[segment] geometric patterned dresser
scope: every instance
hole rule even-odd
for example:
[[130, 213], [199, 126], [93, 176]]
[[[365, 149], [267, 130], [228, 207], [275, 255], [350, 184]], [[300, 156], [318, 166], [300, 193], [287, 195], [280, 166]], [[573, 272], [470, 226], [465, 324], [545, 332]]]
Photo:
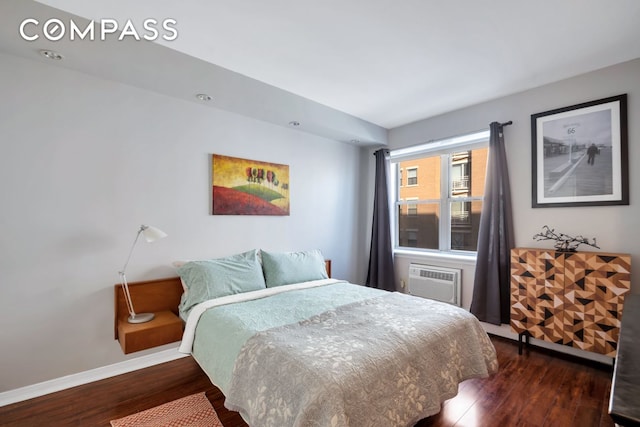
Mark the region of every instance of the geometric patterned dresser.
[[629, 255], [591, 252], [558, 252], [554, 250], [515, 248], [511, 252], [511, 328], [519, 334], [519, 339], [531, 337], [615, 357], [625, 294], [630, 290], [630, 267], [631, 259]]

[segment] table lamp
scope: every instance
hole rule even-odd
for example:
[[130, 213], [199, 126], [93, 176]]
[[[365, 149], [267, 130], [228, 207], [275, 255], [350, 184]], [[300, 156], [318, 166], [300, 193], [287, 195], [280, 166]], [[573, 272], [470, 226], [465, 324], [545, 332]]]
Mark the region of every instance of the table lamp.
[[128, 323], [142, 323], [147, 322], [153, 319], [155, 315], [152, 313], [136, 313], [134, 309], [129, 290], [125, 272], [132, 255], [133, 251], [140, 236], [142, 234], [147, 242], [151, 243], [167, 236], [168, 235], [154, 226], [141, 225], [134, 240], [125, 263], [122, 269], [119, 273], [123, 291], [129, 314]]

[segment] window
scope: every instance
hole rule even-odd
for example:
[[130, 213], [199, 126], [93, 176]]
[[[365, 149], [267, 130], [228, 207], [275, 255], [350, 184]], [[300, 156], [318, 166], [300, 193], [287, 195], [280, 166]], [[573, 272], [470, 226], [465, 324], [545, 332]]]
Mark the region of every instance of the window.
[[477, 248], [477, 241], [485, 182], [489, 131], [421, 145], [411, 148], [391, 151], [390, 156], [392, 171], [399, 175], [400, 170], [406, 171], [407, 186], [398, 185], [395, 189], [394, 199], [396, 204], [395, 233], [395, 245], [396, 249], [409, 248], [422, 250], [455, 251], [466, 251], [475, 252]]
[[418, 184], [418, 180], [417, 171], [418, 171], [417, 167], [413, 167], [411, 168], [407, 168], [407, 185], [409, 186], [413, 186]]
[[407, 230], [407, 246], [410, 247], [417, 247], [417, 236], [418, 230], [414, 230], [411, 229]]
[[412, 201], [414, 201], [418, 199], [419, 198], [413, 197], [407, 199], [407, 216], [417, 216], [418, 214], [418, 208], [417, 204]]

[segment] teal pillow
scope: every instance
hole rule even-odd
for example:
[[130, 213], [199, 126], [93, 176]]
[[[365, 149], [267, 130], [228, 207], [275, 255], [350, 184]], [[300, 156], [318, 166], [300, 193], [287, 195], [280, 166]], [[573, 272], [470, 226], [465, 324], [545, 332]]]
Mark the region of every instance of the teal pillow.
[[266, 288], [264, 278], [256, 250], [219, 259], [194, 261], [188, 262], [178, 268], [177, 272], [186, 288], [182, 296], [179, 308], [181, 316], [185, 320], [190, 309], [197, 304], [208, 300], [228, 295], [262, 289]]
[[269, 252], [261, 250], [262, 266], [267, 287], [272, 287], [314, 280], [324, 279], [328, 279], [324, 257], [319, 250], [314, 250], [299, 252], [280, 252], [282, 253]]

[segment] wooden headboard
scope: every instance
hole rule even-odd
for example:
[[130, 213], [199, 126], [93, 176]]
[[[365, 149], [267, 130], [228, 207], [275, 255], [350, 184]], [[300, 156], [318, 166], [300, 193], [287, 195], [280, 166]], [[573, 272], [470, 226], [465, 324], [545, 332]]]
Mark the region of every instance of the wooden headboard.
[[[135, 282], [128, 284], [131, 297], [136, 313], [166, 311], [170, 311], [179, 316], [178, 308], [183, 290], [179, 276], [170, 278]], [[122, 318], [126, 319], [129, 315], [121, 284], [116, 284], [114, 288], [115, 315], [114, 318], [114, 333], [115, 339], [118, 339], [118, 319]], [[328, 277], [331, 277], [331, 260], [325, 260], [325, 265]]]

